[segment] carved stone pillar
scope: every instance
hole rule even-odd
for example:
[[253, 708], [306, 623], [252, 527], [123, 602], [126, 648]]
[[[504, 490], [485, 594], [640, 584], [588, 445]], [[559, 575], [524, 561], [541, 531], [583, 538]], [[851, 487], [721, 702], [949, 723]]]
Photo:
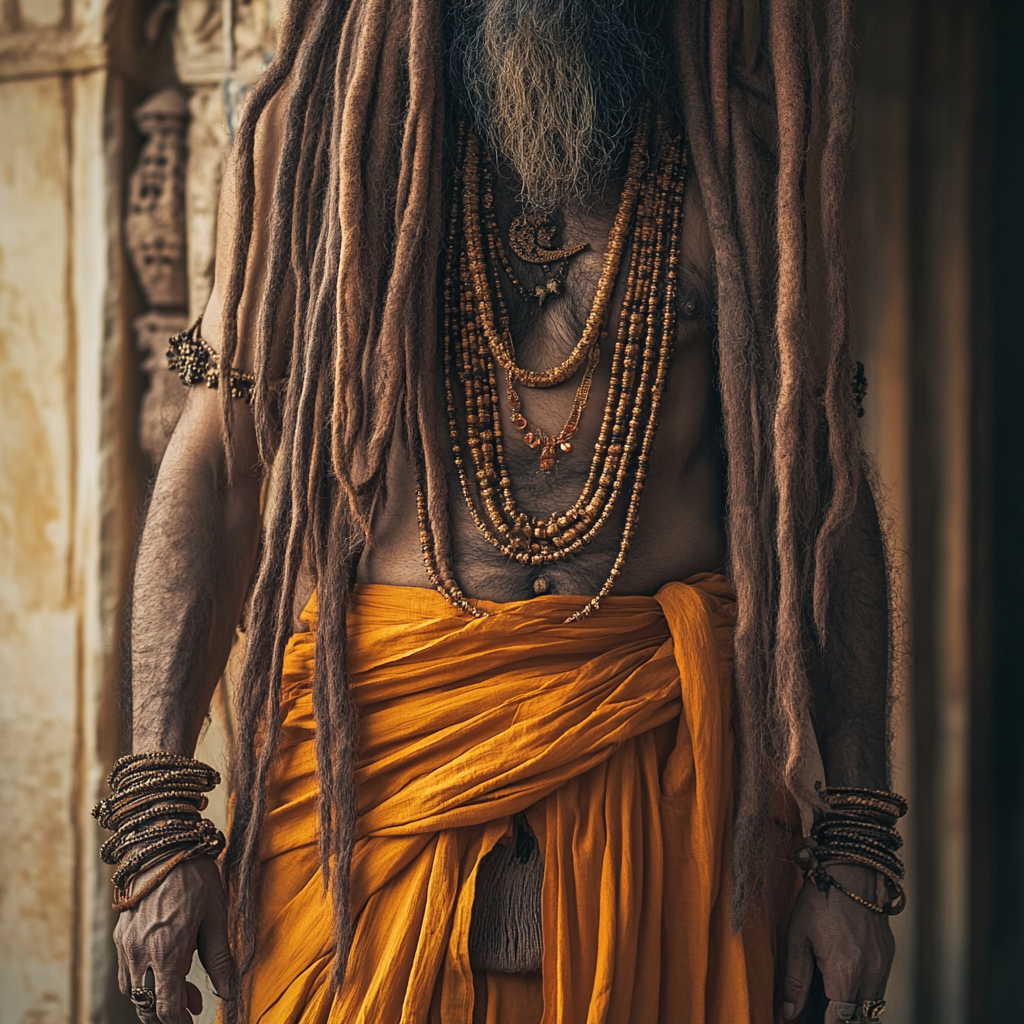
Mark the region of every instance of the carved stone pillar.
[[129, 182], [129, 196], [125, 228], [127, 245], [148, 302], [151, 306], [164, 309], [184, 309], [187, 298], [185, 275], [184, 175], [185, 171], [184, 135], [188, 112], [186, 101], [176, 89], [166, 89], [151, 97], [135, 111], [135, 122], [146, 139]]
[[187, 101], [178, 90], [166, 89], [149, 98], [135, 112], [136, 124], [146, 139], [130, 179], [125, 228], [126, 245], [150, 309], [134, 321], [135, 342], [143, 357], [142, 368], [149, 381], [140, 412], [139, 434], [141, 446], [154, 466], [160, 462], [184, 402], [185, 393], [163, 358], [169, 337], [188, 326], [188, 285], [186, 267], [185, 192], [185, 134], [188, 117]]

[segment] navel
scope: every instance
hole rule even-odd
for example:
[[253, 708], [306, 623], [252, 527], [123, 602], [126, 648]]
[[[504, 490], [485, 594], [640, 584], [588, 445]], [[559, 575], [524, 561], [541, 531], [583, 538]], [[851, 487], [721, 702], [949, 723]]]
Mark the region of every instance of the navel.
[[536, 579], [533, 584], [533, 590], [536, 596], [542, 595], [548, 592], [549, 588], [549, 584], [545, 578], [542, 576]]

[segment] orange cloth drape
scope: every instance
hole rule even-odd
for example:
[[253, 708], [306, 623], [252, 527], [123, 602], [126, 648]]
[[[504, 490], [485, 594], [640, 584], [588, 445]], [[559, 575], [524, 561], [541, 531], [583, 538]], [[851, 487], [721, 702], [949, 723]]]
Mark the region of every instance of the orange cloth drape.
[[[429, 589], [358, 585], [349, 612], [349, 674], [361, 718], [357, 776], [357, 838], [352, 869], [353, 946], [343, 989], [331, 991], [331, 916], [318, 863], [314, 723], [310, 685], [315, 658], [316, 597], [304, 615], [311, 631], [293, 636], [284, 662], [282, 735], [269, 790], [261, 870], [259, 952], [250, 980], [250, 1018], [272, 1024], [397, 1024], [403, 1022], [461, 1024], [770, 1024], [774, 967], [768, 926], [757, 916], [735, 935], [729, 926], [730, 830], [734, 783], [734, 745], [730, 726], [732, 595], [723, 577], [706, 575], [662, 588], [655, 597], [615, 597], [583, 623], [563, 624], [582, 599], [552, 595], [508, 604], [481, 603], [492, 616], [470, 620]], [[525, 811], [544, 853], [543, 911], [544, 969], [538, 976], [473, 975], [468, 958], [468, 934], [478, 861], [507, 834], [516, 811]]]

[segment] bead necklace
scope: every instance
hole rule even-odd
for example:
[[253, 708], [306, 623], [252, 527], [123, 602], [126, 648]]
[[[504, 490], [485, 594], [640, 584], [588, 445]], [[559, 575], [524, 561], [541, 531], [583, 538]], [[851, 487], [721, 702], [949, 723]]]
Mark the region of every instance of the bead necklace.
[[[618, 554], [603, 587], [569, 622], [592, 613], [611, 589], [622, 568], [638, 522], [638, 511], [674, 339], [678, 263], [681, 243], [686, 156], [682, 135], [659, 118], [652, 147], [646, 111], [635, 136], [624, 195], [609, 243], [605, 267], [584, 337], [568, 360], [551, 370], [534, 373], [517, 367], [506, 322], [500, 335], [496, 328], [481, 230], [479, 148], [471, 131], [460, 129], [454, 198], [449, 225], [444, 283], [445, 379], [451, 445], [464, 499], [475, 526], [500, 553], [522, 564], [539, 565], [571, 558], [598, 535], [625, 491], [629, 494]], [[507, 394], [515, 382], [530, 386], [552, 386], [567, 379], [587, 361], [581, 388], [589, 389], [604, 337], [610, 298], [628, 239], [629, 256], [623, 303], [616, 334], [607, 399], [588, 479], [578, 499], [567, 510], [544, 517], [530, 516], [516, 504], [504, 451], [498, 368], [505, 373]], [[484, 614], [466, 599], [453, 578], [441, 578], [422, 480], [422, 465], [418, 465], [417, 505], [423, 554], [430, 581], [452, 604], [474, 615]], [[586, 399], [578, 393], [570, 419], [574, 431]], [[519, 411], [509, 399], [513, 422]]]
[[[469, 274], [464, 283], [468, 285], [478, 306], [479, 324], [501, 367], [516, 382], [529, 387], [546, 388], [565, 382], [578, 370], [597, 338], [607, 316], [634, 214], [647, 155], [648, 130], [645, 119], [641, 121], [633, 141], [623, 194], [610, 235], [603, 267], [590, 313], [579, 342], [562, 363], [548, 370], [530, 371], [516, 365], [504, 300], [488, 266], [483, 245], [483, 227], [493, 242], [498, 236], [493, 207], [493, 185], [486, 162], [481, 161], [479, 142], [474, 134], [463, 127], [460, 133], [463, 148], [462, 229], [465, 241], [463, 252]], [[496, 323], [492, 294], [497, 301], [500, 315]]]
[[[571, 354], [558, 366], [542, 371], [525, 370], [516, 363], [506, 307], [495, 268], [500, 264], [508, 277], [512, 274], [496, 223], [490, 157], [481, 157], [475, 136], [465, 140], [466, 183], [463, 192], [463, 212], [470, 281], [481, 325], [493, 354], [506, 376], [506, 394], [512, 425], [522, 432], [525, 444], [540, 451], [540, 469], [546, 472], [555, 469], [557, 451], [569, 454], [581, 415], [587, 404], [603, 338], [615, 282], [619, 276], [624, 248], [634, 217], [647, 146], [647, 116], [643, 116], [634, 140], [621, 201], [609, 238], [603, 269], [583, 335]], [[552, 435], [529, 428], [515, 384], [544, 389], [566, 382], [585, 364], [585, 372], [576, 392], [570, 414], [560, 431]], [[571, 256], [582, 249], [582, 245], [557, 251], [559, 255]], [[478, 243], [482, 231], [488, 247], [485, 255]], [[494, 312], [494, 298], [498, 307], [498, 317]]]

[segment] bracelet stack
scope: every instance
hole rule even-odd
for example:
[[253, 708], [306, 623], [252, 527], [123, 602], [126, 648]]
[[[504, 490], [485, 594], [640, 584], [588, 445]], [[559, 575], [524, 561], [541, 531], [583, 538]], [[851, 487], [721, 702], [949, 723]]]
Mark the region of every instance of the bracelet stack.
[[[124, 756], [116, 762], [108, 778], [111, 795], [97, 804], [92, 812], [101, 825], [115, 833], [101, 846], [100, 855], [105, 863], [117, 866], [112, 878], [114, 886], [113, 910], [120, 912], [136, 908], [143, 898], [154, 890], [179, 863], [205, 855], [217, 856], [225, 845], [225, 838], [212, 821], [201, 816], [207, 805], [206, 793], [220, 783], [220, 775], [215, 769], [195, 759], [175, 754], [157, 752]], [[132, 893], [132, 882], [140, 874], [162, 865], [163, 869], [147, 880], [142, 888]]]
[[[829, 810], [816, 819], [806, 844], [795, 852], [794, 860], [823, 893], [834, 888], [874, 912], [890, 915], [898, 914], [906, 907], [906, 897], [903, 885], [904, 868], [898, 853], [904, 843], [896, 828], [897, 821], [907, 812], [907, 802], [896, 793], [850, 787], [834, 787], [820, 793]], [[827, 871], [828, 865], [837, 863], [855, 864], [871, 868], [884, 878], [888, 895], [884, 903], [875, 903], [847, 889]]]

